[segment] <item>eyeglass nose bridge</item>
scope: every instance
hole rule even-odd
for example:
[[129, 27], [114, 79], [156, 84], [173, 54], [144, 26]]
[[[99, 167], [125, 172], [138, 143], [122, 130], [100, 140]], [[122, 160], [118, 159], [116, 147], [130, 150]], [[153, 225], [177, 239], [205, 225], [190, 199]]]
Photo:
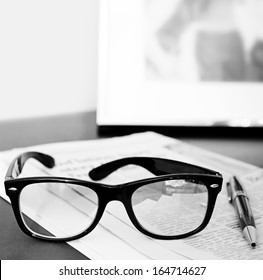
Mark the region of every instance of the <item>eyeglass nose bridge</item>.
[[123, 185], [119, 185], [113, 186], [107, 185], [109, 186], [104, 186], [104, 194], [105, 202], [108, 203], [111, 201], [117, 201], [124, 202], [125, 200], [125, 189]]

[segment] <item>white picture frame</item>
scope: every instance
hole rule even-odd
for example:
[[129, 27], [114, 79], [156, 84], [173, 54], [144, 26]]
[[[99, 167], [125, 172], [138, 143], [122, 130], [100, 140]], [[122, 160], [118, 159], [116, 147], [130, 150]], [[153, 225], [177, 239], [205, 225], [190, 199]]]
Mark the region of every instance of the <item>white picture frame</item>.
[[[98, 93], [97, 104], [97, 125], [102, 126], [128, 125], [141, 126], [212, 126], [216, 125], [231, 126], [263, 126], [263, 71], [263, 63], [260, 67], [260, 77], [247, 78], [247, 74], [240, 80], [240, 72], [236, 75], [233, 69], [229, 70], [229, 77], [222, 78], [224, 74], [220, 72], [216, 78], [207, 69], [204, 75], [200, 79], [200, 72], [196, 71], [196, 63], [187, 57], [187, 52], [183, 54], [185, 48], [192, 48], [196, 43], [190, 35], [203, 25], [195, 22], [192, 26], [187, 26], [178, 38], [183, 41], [178, 43], [175, 52], [181, 54], [176, 57], [175, 69], [170, 69], [174, 54], [170, 49], [167, 57], [156, 53], [156, 34], [171, 16], [173, 10], [179, 9], [179, 2], [197, 2], [202, 0], [189, 1], [178, 0], [100, 0], [99, 47]], [[239, 6], [234, 6], [234, 13], [239, 15], [238, 26], [246, 40], [242, 37], [242, 50], [245, 56], [241, 59], [236, 59], [237, 63], [236, 69], [249, 60], [248, 53], [254, 47], [256, 40], [263, 42], [263, 1], [247, 0], [241, 1], [235, 0], [229, 1], [234, 5], [245, 2]], [[209, 23], [209, 28], [218, 28], [223, 35], [225, 27], [227, 32], [232, 32], [230, 24], [223, 18], [221, 27], [212, 27]], [[259, 49], [260, 63], [263, 62], [263, 49]], [[245, 64], [245, 74], [250, 69], [251, 65]], [[210, 80], [204, 80], [206, 74], [211, 75]], [[231, 58], [238, 52], [232, 50]], [[211, 0], [213, 5], [220, 0]], [[180, 73], [175, 77], [174, 72]], [[232, 61], [227, 65], [234, 65]], [[169, 63], [165, 64], [166, 58]]]

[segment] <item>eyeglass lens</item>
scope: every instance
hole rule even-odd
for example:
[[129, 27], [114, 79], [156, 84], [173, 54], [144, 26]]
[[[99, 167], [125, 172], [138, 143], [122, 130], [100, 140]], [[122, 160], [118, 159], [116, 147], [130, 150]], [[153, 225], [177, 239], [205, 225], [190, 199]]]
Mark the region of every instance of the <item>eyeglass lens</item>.
[[206, 186], [201, 182], [190, 180], [183, 180], [170, 180], [152, 183], [144, 186], [135, 191], [132, 197], [133, 210], [138, 221], [143, 228], [149, 232], [162, 236], [173, 236], [188, 233], [198, 228], [204, 220], [206, 213], [208, 202], [208, 192]]
[[[33, 233], [47, 237], [66, 238], [75, 236], [81, 233], [87, 229], [93, 221], [96, 215], [98, 207], [98, 198], [96, 193], [91, 189], [81, 186], [72, 184], [60, 183], [37, 183], [26, 186], [20, 194], [20, 211], [25, 224]], [[49, 224], [52, 220], [52, 234], [45, 229], [51, 228]]]

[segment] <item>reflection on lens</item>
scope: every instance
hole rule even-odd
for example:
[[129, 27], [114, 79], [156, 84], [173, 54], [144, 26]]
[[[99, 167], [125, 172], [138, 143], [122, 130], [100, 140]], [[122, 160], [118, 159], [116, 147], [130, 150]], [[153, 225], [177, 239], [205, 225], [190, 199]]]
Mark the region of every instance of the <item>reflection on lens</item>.
[[92, 190], [88, 188], [74, 184], [56, 183], [36, 183], [27, 186], [23, 189], [20, 195], [20, 210], [22, 214], [22, 217], [26, 225], [33, 233], [47, 237], [53, 237], [62, 238], [71, 237], [81, 233], [89, 227], [93, 221], [96, 215], [98, 207], [98, 198], [96, 193]]
[[206, 213], [208, 202], [208, 192], [206, 186], [200, 182], [192, 180], [168, 180], [144, 185], [135, 191], [132, 197], [132, 202], [133, 210], [138, 221], [144, 229], [149, 232], [163, 236], [170, 236], [184, 234], [196, 229], [200, 226], [204, 219]]

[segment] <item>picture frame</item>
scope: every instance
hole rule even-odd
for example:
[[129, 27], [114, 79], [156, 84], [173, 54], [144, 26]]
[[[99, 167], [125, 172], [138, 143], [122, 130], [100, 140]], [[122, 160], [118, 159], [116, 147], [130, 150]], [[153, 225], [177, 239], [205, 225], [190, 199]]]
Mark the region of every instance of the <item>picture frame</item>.
[[[262, 1], [214, 0], [207, 1], [201, 0], [132, 0], [100, 0], [99, 45], [98, 95], [97, 102], [97, 126], [158, 126], [209, 127], [213, 126], [242, 127], [261, 127], [263, 123], [263, 28], [263, 5]], [[235, 13], [239, 13], [238, 30], [242, 30], [246, 40], [237, 33], [230, 20], [229, 27], [225, 16], [220, 19], [212, 18], [211, 22], [216, 21], [215, 25], [204, 23], [202, 18], [203, 6], [205, 2], [211, 2], [213, 6], [220, 2], [232, 2]], [[196, 38], [197, 30], [203, 36], [201, 40]], [[197, 40], [201, 49], [198, 54]], [[198, 7], [193, 4], [200, 2]], [[204, 32], [200, 29], [205, 25]], [[178, 18], [172, 18], [176, 13]], [[157, 53], [161, 48], [163, 53]], [[196, 60], [201, 61], [201, 67]], [[222, 26], [218, 23], [221, 19]]]

